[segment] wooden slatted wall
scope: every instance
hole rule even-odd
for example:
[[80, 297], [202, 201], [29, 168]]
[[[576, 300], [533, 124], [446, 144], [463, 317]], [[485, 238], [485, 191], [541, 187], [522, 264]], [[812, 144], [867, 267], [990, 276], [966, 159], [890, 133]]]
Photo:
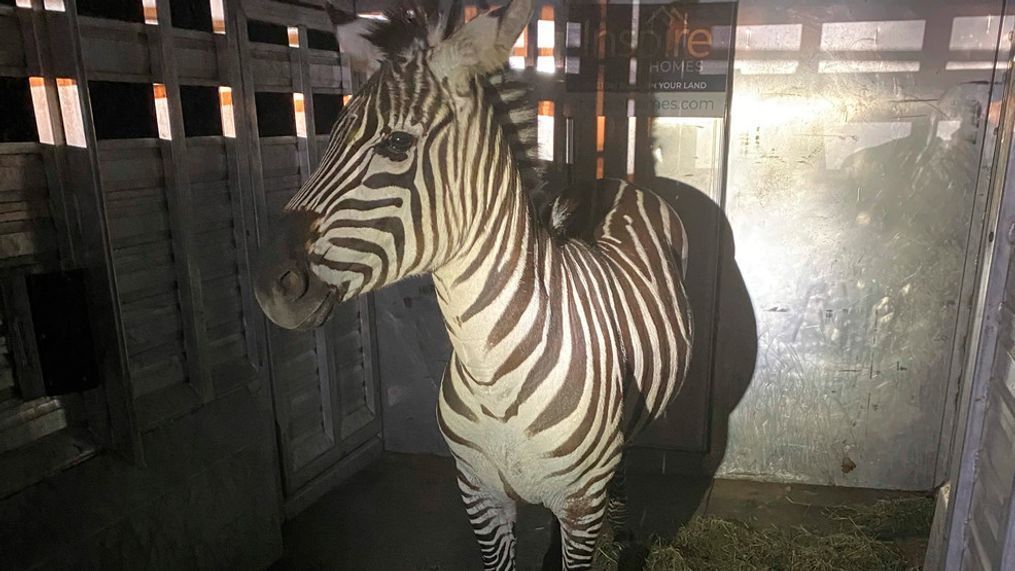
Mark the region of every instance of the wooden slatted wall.
[[[324, 329], [309, 333], [289, 333], [267, 325], [252, 295], [248, 260], [289, 197], [311, 173], [346, 90], [334, 35], [319, 1], [288, 5], [270, 0], [223, 0], [223, 20], [211, 21], [202, 2], [137, 1], [136, 10], [117, 13], [114, 4], [65, 0], [61, 11], [53, 1], [31, 0], [28, 7], [0, 5], [0, 77], [42, 76], [56, 134], [52, 145], [33, 142], [0, 145], [0, 266], [91, 267], [106, 303], [96, 303], [100, 315], [109, 319], [106, 367], [107, 385], [120, 388], [113, 416], [125, 418], [119, 437], [135, 454], [141, 454], [138, 435], [246, 386], [270, 379], [275, 406], [282, 478], [291, 513], [311, 500], [338, 478], [380, 453], [380, 420], [373, 362], [370, 305], [365, 301], [340, 306]], [[282, 46], [262, 41], [257, 27], [281, 32]], [[72, 196], [76, 212], [64, 213], [61, 198]], [[322, 113], [314, 113], [315, 100], [322, 101]], [[297, 131], [296, 104], [303, 107]]]

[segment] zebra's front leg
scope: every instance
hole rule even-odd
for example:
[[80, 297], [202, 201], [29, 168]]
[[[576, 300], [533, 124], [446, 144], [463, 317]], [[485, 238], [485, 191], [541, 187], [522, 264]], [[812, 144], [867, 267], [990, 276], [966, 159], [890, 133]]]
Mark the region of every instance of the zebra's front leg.
[[483, 485], [460, 470], [458, 480], [459, 486], [469, 519], [480, 547], [485, 571], [513, 571], [515, 567], [515, 543], [514, 526], [517, 514], [515, 502], [503, 493], [487, 489]]
[[555, 510], [559, 524], [561, 540], [562, 568], [566, 571], [586, 570], [591, 568], [597, 540], [605, 518], [607, 502], [607, 494], [603, 491], [595, 496], [570, 499], [559, 513]]

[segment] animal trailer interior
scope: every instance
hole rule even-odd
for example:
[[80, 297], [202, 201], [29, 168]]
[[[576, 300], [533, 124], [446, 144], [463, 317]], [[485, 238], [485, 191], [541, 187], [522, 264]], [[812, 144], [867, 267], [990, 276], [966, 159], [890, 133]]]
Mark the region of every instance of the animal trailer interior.
[[[1015, 150], [1014, 7], [1006, 0], [537, 0], [398, 3], [384, 0], [0, 0], [0, 566], [7, 569], [77, 568], [474, 569], [514, 550], [517, 568], [581, 568], [587, 554], [596, 569], [1015, 569], [1015, 264]], [[362, 273], [357, 298], [332, 283], [310, 238], [289, 236], [289, 200], [305, 209], [351, 191], [401, 209], [402, 198], [384, 198], [401, 164], [443, 126], [399, 118], [396, 102], [426, 98], [458, 129], [474, 118], [461, 110], [468, 99], [491, 113], [490, 136], [466, 138], [424, 162], [419, 180], [450, 180], [455, 166], [496, 157], [474, 179], [511, 181], [523, 158], [539, 168], [543, 191], [517, 203], [545, 245], [517, 251], [582, 252], [601, 257], [612, 228], [661, 200], [680, 217], [685, 251], [674, 250], [693, 317], [659, 321], [647, 304], [610, 331], [673, 330], [691, 357], [677, 395], [624, 450], [628, 519], [605, 526], [590, 554], [569, 532], [595, 509], [571, 497], [528, 502], [556, 479], [538, 477], [561, 449], [591, 450], [607, 426], [602, 414], [535, 454], [546, 435], [532, 428], [567, 404], [576, 410], [590, 399], [535, 382], [480, 389], [492, 423], [464, 446], [436, 413], [440, 401], [463, 417], [476, 416], [444, 377], [487, 370], [462, 348], [497, 344], [468, 338], [448, 296], [448, 271], [395, 280]], [[283, 289], [322, 287], [331, 315], [315, 329], [279, 328], [259, 287], [268, 243], [277, 243], [317, 273], [281, 275]], [[475, 484], [456, 474], [468, 447], [499, 470], [497, 516], [513, 524], [513, 534], [474, 535], [461, 494]], [[606, 281], [592, 270], [549, 281], [549, 316], [567, 314], [574, 323], [603, 323]], [[579, 337], [542, 325], [531, 337], [505, 336], [523, 370], [551, 347], [575, 353]], [[513, 257], [493, 248], [476, 257], [478, 267], [509, 274]], [[490, 102], [523, 85], [523, 120]], [[503, 321], [533, 327], [541, 313], [508, 303]], [[631, 373], [588, 386], [638, 396]], [[361, 213], [358, 248], [369, 230], [395, 236], [388, 223]], [[621, 212], [626, 183], [647, 189], [637, 210]], [[385, 137], [364, 167], [355, 154], [375, 131]], [[414, 24], [438, 10], [449, 15], [426, 24], [447, 34], [414, 35]], [[596, 329], [594, 351], [620, 346], [621, 337]], [[650, 351], [621, 371], [647, 370], [664, 362]], [[415, 230], [431, 239], [460, 235], [451, 217], [443, 230]], [[532, 139], [525, 158], [511, 147], [512, 133]], [[409, 238], [373, 244], [375, 261]], [[489, 288], [488, 303], [529, 291]], [[528, 432], [511, 432], [513, 416], [535, 419]], [[631, 287], [610, 299], [649, 300]], [[496, 215], [462, 227], [499, 228]], [[354, 31], [380, 27], [373, 39], [384, 53]], [[383, 78], [367, 83], [378, 56]], [[442, 193], [480, 191], [446, 184]]]

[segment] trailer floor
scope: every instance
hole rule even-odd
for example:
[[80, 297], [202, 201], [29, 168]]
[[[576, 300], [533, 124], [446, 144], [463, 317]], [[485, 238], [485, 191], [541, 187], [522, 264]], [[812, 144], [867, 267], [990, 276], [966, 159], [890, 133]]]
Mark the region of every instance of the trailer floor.
[[[428, 569], [453, 570], [481, 568], [479, 552], [457, 491], [452, 460], [440, 456], [388, 454], [317, 501], [284, 526], [285, 554], [271, 569], [385, 571]], [[676, 529], [696, 514], [737, 520], [756, 525], [792, 526], [805, 524], [816, 532], [839, 524], [821, 519], [822, 507], [849, 504], [871, 504], [880, 499], [913, 496], [905, 493], [845, 488], [771, 484], [734, 480], [712, 480], [701, 477], [630, 474], [628, 478], [629, 504], [634, 525], [641, 536], [672, 537]], [[517, 528], [519, 570], [538, 569], [549, 542], [550, 515], [539, 506], [520, 506]], [[918, 541], [905, 546], [910, 558], [918, 564], [926, 542]]]

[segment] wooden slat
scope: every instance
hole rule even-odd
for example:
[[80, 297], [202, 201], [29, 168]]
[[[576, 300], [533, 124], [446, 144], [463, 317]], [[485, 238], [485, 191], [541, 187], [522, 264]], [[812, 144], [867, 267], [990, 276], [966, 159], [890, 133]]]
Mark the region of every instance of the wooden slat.
[[341, 87], [341, 69], [335, 65], [328, 65], [310, 64], [310, 75], [311, 85], [315, 88], [319, 87], [337, 89]]
[[261, 90], [273, 88], [283, 90], [291, 89], [292, 76], [287, 53], [283, 52], [278, 54], [264, 54], [251, 64], [254, 72], [256, 89]]
[[23, 38], [19, 23], [17, 18], [13, 12], [0, 13], [0, 67], [24, 68], [26, 64], [23, 43]]
[[140, 76], [146, 77], [151, 75], [151, 65], [144, 25], [89, 18], [81, 18], [81, 38], [84, 63], [86, 70], [91, 73]]
[[213, 38], [211, 33], [194, 32], [187, 34], [179, 34], [180, 30], [174, 30], [178, 72], [182, 83], [189, 84], [196, 81], [217, 82], [220, 77]]
[[192, 182], [228, 181], [228, 170], [227, 159], [224, 142], [219, 140], [214, 142], [204, 141], [198, 145], [188, 144], [187, 162], [186, 167]]

